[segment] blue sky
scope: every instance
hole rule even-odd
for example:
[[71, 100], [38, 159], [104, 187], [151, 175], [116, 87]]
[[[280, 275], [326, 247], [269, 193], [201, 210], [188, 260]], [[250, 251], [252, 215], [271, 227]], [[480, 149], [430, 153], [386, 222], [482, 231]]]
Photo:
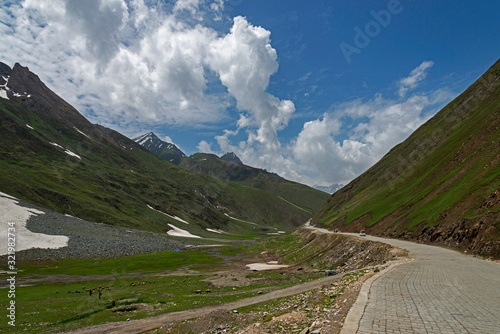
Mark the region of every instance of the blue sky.
[[36, 72], [47, 85], [92, 121], [112, 128], [132, 138], [148, 131], [153, 131], [162, 138], [173, 142], [188, 154], [202, 151], [220, 154], [233, 150], [247, 164], [276, 172], [285, 177], [311, 185], [345, 184], [363, 172], [465, 89], [500, 57], [500, 3], [496, 1], [338, 1], [188, 0], [166, 1], [126, 0], [39, 0], [35, 1], [2, 1], [0, 9], [0, 61], [12, 66], [16, 61]]

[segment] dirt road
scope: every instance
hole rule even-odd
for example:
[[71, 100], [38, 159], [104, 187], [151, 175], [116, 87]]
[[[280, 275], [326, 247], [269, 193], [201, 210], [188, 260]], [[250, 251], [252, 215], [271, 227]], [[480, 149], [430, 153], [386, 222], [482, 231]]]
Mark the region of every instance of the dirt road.
[[157, 328], [165, 323], [178, 322], [185, 320], [202, 316], [219, 309], [232, 310], [242, 307], [251, 305], [275, 299], [294, 295], [318, 288], [324, 285], [341, 280], [344, 275], [339, 273], [339, 275], [326, 277], [284, 289], [275, 291], [265, 294], [241, 300], [231, 303], [200, 308], [164, 314], [156, 317], [124, 322], [111, 323], [89, 327], [70, 332], [72, 334], [88, 334], [103, 333], [110, 334], [114, 333], [119, 334], [136, 333]]

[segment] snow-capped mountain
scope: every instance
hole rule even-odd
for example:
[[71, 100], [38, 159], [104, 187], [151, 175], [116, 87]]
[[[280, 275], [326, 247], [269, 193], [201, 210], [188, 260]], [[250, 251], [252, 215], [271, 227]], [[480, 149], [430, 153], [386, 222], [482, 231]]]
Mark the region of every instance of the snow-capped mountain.
[[[15, 91], [8, 86], [9, 81], [12, 70], [9, 66], [0, 62], [0, 98], [7, 100], [10, 100], [9, 95], [15, 97], [26, 97], [28, 98], [32, 96], [24, 91], [21, 95], [21, 93]], [[20, 66], [17, 63], [16, 66]]]
[[341, 184], [333, 184], [329, 186], [314, 185], [313, 188], [323, 191], [327, 193], [332, 194], [336, 192], [338, 190], [344, 186]]
[[176, 145], [166, 142], [162, 140], [152, 132], [150, 132], [143, 135], [133, 139], [133, 140], [153, 153], [158, 156], [177, 165], [179, 165], [182, 159], [187, 157]]

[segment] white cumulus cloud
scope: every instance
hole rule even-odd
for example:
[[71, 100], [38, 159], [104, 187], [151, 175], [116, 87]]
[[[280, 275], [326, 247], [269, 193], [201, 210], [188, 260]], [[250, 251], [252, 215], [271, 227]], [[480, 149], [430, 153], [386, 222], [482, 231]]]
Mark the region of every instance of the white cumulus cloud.
[[197, 148], [199, 152], [204, 153], [209, 153], [214, 154], [213, 150], [212, 152], [211, 144], [204, 140], [203, 140], [198, 144]]
[[[228, 111], [237, 113], [238, 122], [217, 136], [199, 142], [198, 149], [203, 152], [235, 152], [245, 163], [276, 172], [284, 177], [309, 184], [319, 183], [323, 184], [344, 183], [358, 175], [384, 155], [393, 146], [403, 140], [432, 114], [432, 108], [451, 97], [446, 91], [410, 95], [425, 78], [433, 62], [425, 61], [398, 82], [399, 101], [388, 99], [379, 94], [370, 99], [356, 100], [336, 105], [320, 118], [306, 122], [298, 135], [290, 142], [282, 143], [278, 135], [289, 123], [296, 110], [295, 103], [268, 93], [269, 82], [279, 68], [277, 51], [271, 46], [271, 32], [263, 27], [255, 26], [244, 17], [234, 17], [229, 31], [216, 31], [213, 24], [206, 24], [205, 20], [221, 20], [223, 13], [239, 2], [218, 0], [180, 0], [168, 3], [139, 0], [25, 0], [0, 6], [0, 61], [13, 65], [17, 61], [28, 67], [56, 92], [91, 120], [116, 129], [129, 136], [137, 135], [137, 128], [152, 128], [157, 124], [195, 127], [227, 120]], [[315, 85], [308, 90], [314, 93]], [[211, 90], [215, 86], [222, 89]]]
[[411, 71], [409, 76], [400, 80], [399, 84], [400, 84], [398, 93], [400, 97], [404, 97], [406, 93], [410, 90], [415, 88], [427, 75], [427, 70], [435, 64], [431, 61], [423, 61], [418, 67]]

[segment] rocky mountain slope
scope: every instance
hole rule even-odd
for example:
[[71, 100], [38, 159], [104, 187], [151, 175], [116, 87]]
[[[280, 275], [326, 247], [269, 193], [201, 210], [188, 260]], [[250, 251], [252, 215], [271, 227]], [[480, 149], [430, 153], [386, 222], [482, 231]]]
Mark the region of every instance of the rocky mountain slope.
[[314, 222], [333, 229], [338, 228], [344, 231], [357, 231], [364, 227], [367, 233], [405, 238], [446, 245], [470, 252], [500, 258], [500, 61], [498, 61], [468, 89], [418, 129], [406, 140], [395, 147], [373, 167], [334, 194], [314, 218]]
[[133, 140], [147, 149], [156, 155], [163, 159], [171, 162], [177, 165], [179, 165], [182, 159], [187, 157], [177, 146], [171, 143], [166, 142], [157, 137], [152, 131], [143, 135], [133, 139]]
[[226, 153], [222, 156], [220, 158], [225, 161], [234, 162], [238, 164], [243, 164], [242, 162], [237, 155], [233, 152], [229, 152], [227, 153]]
[[190, 173], [156, 156], [140, 145], [113, 130], [92, 124], [75, 109], [50, 90], [35, 74], [17, 63], [12, 70], [6, 65], [1, 63], [0, 69], [3, 82], [0, 87], [0, 191], [55, 211], [94, 221], [160, 232], [165, 232], [177, 227], [200, 236], [225, 237], [221, 232], [252, 234], [271, 232], [270, 228], [294, 228], [310, 218], [311, 214], [296, 205], [268, 192], [240, 185], [209, 176]]

